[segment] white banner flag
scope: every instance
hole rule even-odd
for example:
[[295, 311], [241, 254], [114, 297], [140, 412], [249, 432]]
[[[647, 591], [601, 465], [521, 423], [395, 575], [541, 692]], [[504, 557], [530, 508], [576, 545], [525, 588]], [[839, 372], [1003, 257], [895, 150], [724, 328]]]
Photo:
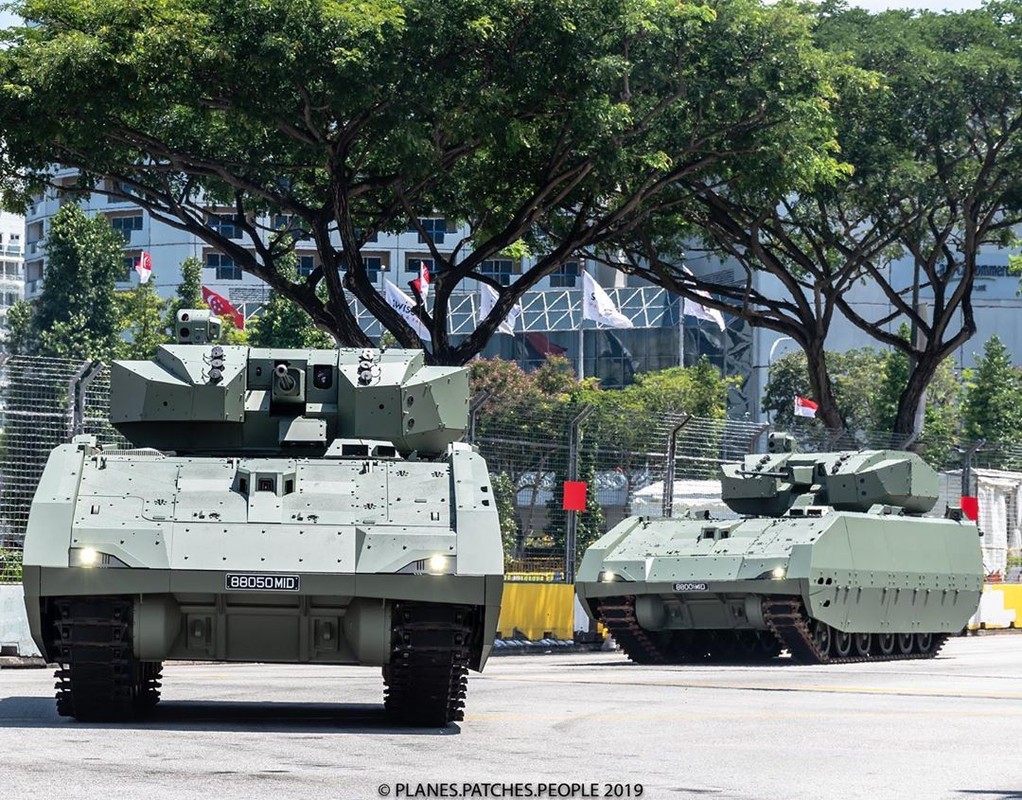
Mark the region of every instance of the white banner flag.
[[[685, 298], [683, 304], [683, 314], [707, 321], [712, 322], [718, 326], [721, 331], [725, 331], [726, 325], [722, 313], [716, 309], [709, 308], [695, 301]], [[703, 290], [697, 290], [696, 294], [708, 298], [710, 297], [709, 293]], [[691, 271], [686, 267], [682, 267], [683, 271], [688, 275], [692, 275]]]
[[583, 269], [583, 319], [591, 319], [607, 327], [620, 328], [633, 328], [634, 326], [630, 319], [623, 314], [616, 308], [604, 289], [598, 285], [592, 277]]
[[[499, 297], [497, 291], [486, 283], [480, 282], [479, 309], [477, 325], [489, 315]], [[498, 326], [497, 331], [503, 333], [514, 334], [521, 312], [521, 304], [516, 304], [508, 313], [504, 319]]]
[[414, 314], [415, 302], [390, 281], [385, 279], [385, 297], [388, 302], [410, 326], [417, 335], [425, 342], [431, 342], [431, 337], [422, 320]]

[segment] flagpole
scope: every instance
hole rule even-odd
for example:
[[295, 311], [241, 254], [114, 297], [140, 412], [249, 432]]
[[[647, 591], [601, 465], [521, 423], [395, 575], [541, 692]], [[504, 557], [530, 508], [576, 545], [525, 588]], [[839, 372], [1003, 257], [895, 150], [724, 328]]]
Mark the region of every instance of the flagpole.
[[584, 329], [582, 326], [584, 321], [580, 319], [578, 350], [578, 378], [580, 382], [584, 379]]

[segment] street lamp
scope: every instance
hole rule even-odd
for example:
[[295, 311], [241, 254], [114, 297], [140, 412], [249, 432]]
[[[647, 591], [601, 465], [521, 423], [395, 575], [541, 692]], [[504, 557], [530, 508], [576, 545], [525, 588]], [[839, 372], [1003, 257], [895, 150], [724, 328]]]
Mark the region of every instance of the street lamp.
[[[768, 353], [768, 362], [766, 366], [767, 370], [767, 381], [769, 381], [769, 373], [772, 366], [772, 362], [777, 348], [782, 342], [795, 340], [791, 337], [787, 336], [781, 336], [773, 342]], [[767, 423], [770, 424], [771, 422], [769, 411], [766, 411], [766, 417]], [[761, 390], [765, 390], [766, 381], [765, 381]]]

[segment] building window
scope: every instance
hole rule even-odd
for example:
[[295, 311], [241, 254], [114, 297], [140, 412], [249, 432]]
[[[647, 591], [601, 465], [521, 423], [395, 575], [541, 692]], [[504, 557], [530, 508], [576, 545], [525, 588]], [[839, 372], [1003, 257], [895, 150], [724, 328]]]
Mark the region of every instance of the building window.
[[18, 300], [17, 293], [13, 292], [5, 292], [5, 305], [8, 307], [13, 306]]
[[384, 267], [382, 258], [377, 256], [363, 256], [363, 261], [368, 279], [375, 284], [379, 283], [380, 272], [383, 271]]
[[125, 254], [122, 258], [122, 272], [117, 278], [117, 282], [123, 283], [130, 282], [132, 273], [141, 257], [140, 252], [134, 252], [130, 254]]
[[110, 219], [111, 226], [123, 236], [125, 243], [131, 243], [132, 230], [142, 231], [143, 218], [140, 214], [135, 216], [114, 217]]
[[550, 286], [556, 288], [571, 288], [575, 287], [579, 273], [579, 263], [576, 261], [568, 261], [559, 265], [550, 275]]
[[214, 252], [212, 253], [207, 253], [205, 259], [205, 266], [216, 270], [216, 280], [242, 280], [242, 271], [240, 267], [236, 265], [232, 258], [223, 254]]
[[[445, 244], [445, 234], [454, 232], [454, 228], [449, 226], [445, 218], [441, 217], [433, 217], [429, 218], [419, 218], [418, 222], [425, 234], [436, 244]], [[427, 240], [419, 229], [412, 225], [408, 230], [418, 232], [418, 241], [425, 244]]]
[[511, 281], [511, 277], [513, 269], [513, 261], [510, 259], [492, 259], [482, 261], [479, 267], [479, 273], [492, 279], [504, 286], [508, 286]]
[[298, 262], [298, 275], [305, 277], [311, 275], [317, 265], [315, 256], [307, 254], [304, 255], [300, 254], [297, 258]]
[[277, 231], [286, 231], [296, 241], [310, 240], [312, 237], [310, 231], [305, 228], [303, 220], [296, 215], [276, 214], [273, 218], [273, 228]]
[[214, 214], [209, 214], [207, 221], [208, 227], [217, 232], [223, 237], [234, 240], [240, 240], [242, 237], [242, 231], [240, 226], [235, 223], [233, 216]]
[[418, 276], [421, 264], [425, 264], [431, 276], [435, 276], [440, 270], [432, 258], [416, 255], [409, 255], [406, 260], [406, 270], [411, 273], [413, 278]]

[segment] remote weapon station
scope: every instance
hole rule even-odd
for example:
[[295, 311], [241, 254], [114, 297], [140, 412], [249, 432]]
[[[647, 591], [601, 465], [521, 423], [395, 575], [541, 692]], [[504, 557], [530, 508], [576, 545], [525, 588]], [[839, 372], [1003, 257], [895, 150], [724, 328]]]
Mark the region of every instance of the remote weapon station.
[[425, 366], [421, 351], [361, 349], [313, 350], [254, 349], [216, 344], [220, 322], [205, 311], [181, 311], [176, 322], [178, 345], [161, 346], [154, 360], [113, 363], [111, 422], [137, 449], [100, 449], [92, 436], [81, 436], [51, 452], [31, 509], [24, 551], [24, 592], [34, 640], [48, 659], [58, 663], [58, 712], [82, 720], [123, 719], [158, 702], [162, 662], [170, 659], [377, 665], [383, 668], [386, 712], [398, 723], [439, 726], [462, 718], [468, 668], [481, 670], [491, 650], [502, 595], [503, 563], [497, 512], [485, 463], [470, 446], [458, 443], [467, 423], [468, 385], [465, 369]]
[[714, 659], [767, 660], [787, 649], [797, 662], [818, 663], [934, 657], [950, 633], [962, 630], [978, 605], [983, 575], [978, 528], [953, 508], [945, 519], [921, 517], [933, 507], [938, 496], [938, 475], [915, 454], [895, 451], [872, 451], [795, 454], [790, 436], [772, 434], [766, 455], [752, 455], [722, 468], [723, 502], [744, 518], [728, 520], [696, 518], [627, 518], [587, 549], [579, 571], [577, 594], [592, 617], [604, 623], [630, 658], [637, 663], [680, 663]]

